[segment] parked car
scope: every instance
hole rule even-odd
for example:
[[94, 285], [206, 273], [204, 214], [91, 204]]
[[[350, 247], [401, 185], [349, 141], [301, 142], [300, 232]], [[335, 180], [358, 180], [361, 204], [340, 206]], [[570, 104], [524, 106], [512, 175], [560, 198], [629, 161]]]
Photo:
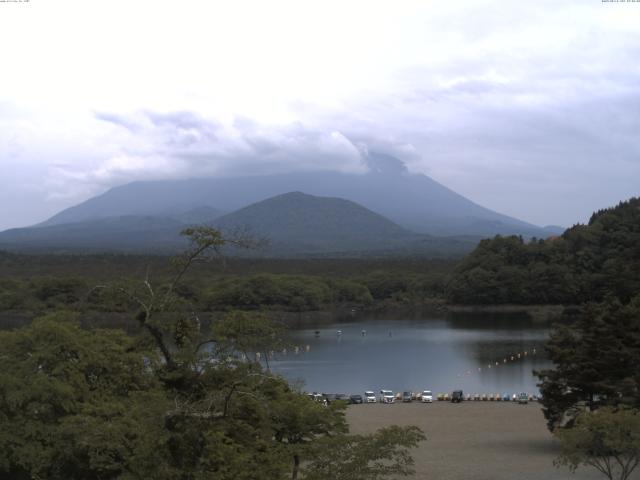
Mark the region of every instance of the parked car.
[[422, 393], [421, 397], [421, 401], [424, 403], [432, 403], [433, 401], [433, 395], [431, 391], [429, 390], [424, 390]]
[[374, 392], [372, 391], [365, 391], [365, 396], [364, 396], [366, 404], [367, 403], [376, 403], [377, 400]]
[[518, 395], [518, 403], [521, 404], [527, 404], [529, 400], [529, 396], [527, 393], [523, 392]]
[[454, 403], [459, 403], [464, 400], [464, 395], [462, 390], [456, 390], [455, 392], [454, 390], [451, 396], [451, 402]]
[[351, 404], [362, 404], [363, 402], [363, 398], [361, 395], [357, 394], [353, 395], [351, 395], [348, 400], [348, 403]]
[[402, 402], [407, 403], [413, 402], [412, 401], [412, 392], [408, 391], [404, 391], [402, 394]]
[[390, 404], [395, 402], [395, 396], [392, 391], [388, 390], [381, 390], [380, 393], [380, 402]]
[[349, 396], [345, 394], [336, 394], [336, 396], [335, 400], [343, 401], [348, 403], [349, 399]]

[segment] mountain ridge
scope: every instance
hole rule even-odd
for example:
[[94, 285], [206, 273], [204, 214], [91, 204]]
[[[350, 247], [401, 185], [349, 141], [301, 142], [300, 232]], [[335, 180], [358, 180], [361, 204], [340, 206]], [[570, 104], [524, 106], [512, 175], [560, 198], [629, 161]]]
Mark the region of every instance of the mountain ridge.
[[[465, 254], [475, 246], [473, 239], [440, 238], [411, 232], [386, 218], [354, 202], [339, 198], [313, 196], [300, 192], [290, 192], [255, 203], [213, 220], [208, 224], [231, 236], [238, 231], [259, 238], [267, 238], [270, 242], [267, 248], [256, 251], [228, 250], [232, 255], [284, 257], [329, 256], [386, 256], [393, 255], [446, 256]], [[207, 215], [218, 211], [208, 207], [187, 211], [180, 222], [176, 217], [140, 215], [126, 215], [84, 220], [76, 222], [10, 230], [0, 233], [0, 249], [62, 252], [79, 251], [89, 253], [113, 251], [125, 252], [174, 253], [185, 248], [189, 242], [179, 232], [191, 225], [183, 220], [195, 213]]]
[[490, 210], [475, 203], [425, 175], [409, 173], [401, 161], [391, 156], [373, 153], [367, 158], [372, 169], [366, 174], [353, 174], [327, 171], [305, 172], [266, 175], [135, 182], [115, 187], [104, 193], [60, 212], [38, 226], [44, 226], [117, 215], [138, 214], [157, 214], [170, 209], [186, 210], [207, 206], [226, 212], [232, 212], [251, 204], [291, 191], [300, 191], [317, 196], [341, 198], [355, 202], [389, 219], [403, 227], [420, 233], [445, 236], [456, 235], [491, 236], [495, 234], [519, 234], [527, 236], [544, 236], [552, 233], [537, 226]]

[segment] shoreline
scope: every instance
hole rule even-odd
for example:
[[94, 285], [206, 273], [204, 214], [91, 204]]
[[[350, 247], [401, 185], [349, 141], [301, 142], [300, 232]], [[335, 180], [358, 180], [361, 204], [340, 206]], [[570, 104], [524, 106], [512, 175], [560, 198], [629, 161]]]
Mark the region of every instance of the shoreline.
[[425, 303], [401, 304], [386, 304], [382, 303], [366, 308], [354, 306], [343, 306], [332, 309], [303, 312], [293, 312], [272, 310], [263, 312], [269, 317], [282, 322], [288, 327], [297, 328], [319, 325], [361, 320], [373, 318], [404, 317], [408, 319], [419, 319], [437, 316], [461, 315], [472, 316], [492, 315], [510, 317], [526, 318], [537, 323], [551, 323], [559, 319], [567, 308], [572, 308], [572, 306], [558, 305], [464, 305]]
[[[458, 305], [439, 303], [423, 303], [395, 304], [382, 302], [367, 307], [351, 304], [340, 305], [330, 309], [311, 311], [295, 312], [283, 310], [249, 310], [249, 312], [259, 313], [290, 328], [302, 328], [313, 326], [378, 318], [401, 317], [409, 319], [418, 319], [456, 315], [472, 316], [477, 315], [492, 315], [508, 317], [525, 317], [535, 322], [548, 323], [558, 320], [565, 310], [574, 307], [562, 305]], [[117, 312], [83, 311], [78, 313], [83, 324], [101, 328], [122, 328], [126, 330], [137, 329], [128, 322], [133, 313]], [[0, 311], [0, 329], [12, 329], [30, 324], [33, 319], [51, 312], [40, 312], [16, 310]], [[198, 314], [209, 319], [222, 318], [228, 311], [205, 311]]]

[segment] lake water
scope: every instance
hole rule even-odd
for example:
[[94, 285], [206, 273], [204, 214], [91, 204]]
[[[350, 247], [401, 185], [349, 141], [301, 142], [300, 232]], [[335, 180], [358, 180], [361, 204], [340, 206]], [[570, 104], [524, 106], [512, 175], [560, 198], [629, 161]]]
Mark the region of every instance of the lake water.
[[512, 393], [521, 392], [538, 393], [537, 380], [531, 371], [550, 367], [550, 363], [544, 354], [543, 346], [549, 331], [547, 325], [540, 325], [523, 318], [482, 315], [458, 316], [413, 320], [391, 319], [378, 319], [344, 322], [290, 331], [291, 341], [299, 348], [278, 353], [270, 363], [272, 370], [293, 381], [303, 380], [305, 390], [329, 393], [361, 393], [369, 389], [377, 392], [381, 389], [421, 391], [428, 388], [435, 393], [462, 389], [465, 393]]

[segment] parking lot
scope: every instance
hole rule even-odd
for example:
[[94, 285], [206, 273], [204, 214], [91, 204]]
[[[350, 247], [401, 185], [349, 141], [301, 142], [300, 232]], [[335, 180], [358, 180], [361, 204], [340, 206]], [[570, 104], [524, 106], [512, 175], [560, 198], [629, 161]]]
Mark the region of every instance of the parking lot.
[[348, 407], [347, 417], [352, 433], [370, 433], [379, 428], [390, 425], [416, 425], [426, 433], [427, 439], [414, 452], [416, 479], [457, 480], [558, 480], [562, 479], [587, 480], [603, 478], [596, 470], [580, 469], [573, 475], [565, 468], [554, 468], [553, 461], [559, 450], [547, 428], [540, 405], [535, 402], [522, 405], [515, 402], [462, 402], [457, 404], [436, 401], [430, 405], [415, 401], [410, 403], [352, 405]]

